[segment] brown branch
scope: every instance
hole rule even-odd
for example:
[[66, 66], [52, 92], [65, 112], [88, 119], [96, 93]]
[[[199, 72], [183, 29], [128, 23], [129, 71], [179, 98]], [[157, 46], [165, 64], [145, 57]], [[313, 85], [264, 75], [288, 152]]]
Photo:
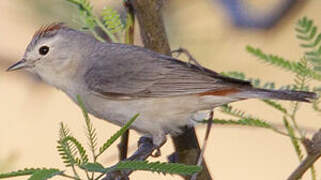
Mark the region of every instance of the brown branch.
[[[138, 20], [140, 27], [140, 31], [143, 42], [145, 47], [151, 49], [155, 51], [163, 54], [170, 55], [170, 50], [164, 24], [161, 13], [162, 0], [133, 0], [132, 3], [134, 8], [135, 14]], [[182, 135], [174, 136], [172, 138], [174, 143], [176, 154], [176, 158], [177, 162], [189, 165], [196, 165], [200, 152], [200, 147], [193, 127], [184, 127]], [[199, 174], [197, 180], [208, 180], [212, 179], [210, 175], [207, 167], [205, 162], [203, 161], [202, 165], [204, 169]], [[185, 177], [185, 179], [190, 179], [190, 177]]]
[[132, 1], [135, 13], [135, 14], [138, 19], [140, 29], [140, 33], [145, 47], [153, 50], [162, 54], [170, 55], [170, 49], [167, 38], [165, 28], [161, 14], [161, 12], [162, 0], [134, 0]]
[[307, 156], [296, 169], [288, 178], [287, 180], [296, 180], [300, 179], [307, 170], [312, 167], [312, 166], [321, 156], [321, 128], [318, 132], [313, 135], [312, 140], [306, 139], [304, 139], [303, 144], [304, 144], [306, 149], [307, 149], [308, 154]]
[[119, 160], [125, 160], [127, 158], [128, 150], [129, 133], [129, 130], [126, 130], [128, 131], [124, 131], [126, 132], [122, 134], [120, 143], [118, 144], [119, 154]]
[[[128, 44], [134, 44], [134, 33], [135, 19], [133, 7], [129, 1], [124, 1], [123, 5], [126, 9], [127, 13], [127, 22], [130, 23], [127, 27], [125, 34], [125, 43]], [[119, 152], [119, 158], [120, 160], [124, 160], [127, 158], [128, 148], [129, 134], [129, 130], [127, 130], [121, 137], [121, 141], [119, 145], [118, 144]]]

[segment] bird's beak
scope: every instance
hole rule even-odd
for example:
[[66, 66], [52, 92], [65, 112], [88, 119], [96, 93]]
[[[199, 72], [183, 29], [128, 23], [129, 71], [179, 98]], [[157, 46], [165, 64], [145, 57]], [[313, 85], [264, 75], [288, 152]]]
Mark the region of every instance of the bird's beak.
[[12, 65], [6, 70], [7, 72], [12, 71], [18, 70], [26, 67], [27, 66], [26, 61], [27, 60], [23, 59], [21, 60], [16, 63]]

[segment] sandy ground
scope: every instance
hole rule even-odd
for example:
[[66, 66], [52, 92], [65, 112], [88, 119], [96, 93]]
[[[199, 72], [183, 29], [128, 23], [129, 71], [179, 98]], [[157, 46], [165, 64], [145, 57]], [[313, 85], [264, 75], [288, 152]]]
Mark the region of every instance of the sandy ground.
[[[56, 150], [59, 122], [63, 121], [72, 131], [74, 135], [85, 141], [85, 125], [79, 108], [75, 105], [61, 92], [42, 83], [27, 73], [22, 72], [12, 73], [3, 72], [9, 64], [19, 59], [23, 54], [25, 48], [35, 30], [42, 24], [47, 24], [53, 21], [65, 21], [70, 23], [72, 15], [76, 15], [76, 9], [67, 4], [62, 0], [49, 1], [31, 0], [27, 1], [11, 0], [0, 0], [1, 11], [0, 22], [0, 80], [1, 98], [0, 109], [1, 116], [0, 125], [0, 160], [12, 155], [16, 158], [11, 169], [20, 169], [26, 167], [64, 167]], [[244, 72], [250, 77], [258, 77], [266, 81], [276, 81], [279, 85], [293, 83], [293, 77], [291, 73], [281, 72], [276, 68], [264, 65], [245, 52], [245, 46], [249, 44], [263, 49], [267, 52], [280, 55], [298, 61], [302, 55], [302, 49], [298, 47], [299, 41], [295, 39], [294, 25], [299, 18], [305, 15], [313, 19], [321, 28], [320, 15], [321, 2], [316, 0], [306, 3], [304, 7], [298, 7], [277, 25], [275, 29], [267, 31], [239, 30], [234, 28], [220, 6], [205, 0], [200, 1], [192, 0], [185, 2], [181, 0], [173, 0], [166, 6], [165, 17], [169, 37], [172, 48], [183, 47], [188, 48], [198, 61], [205, 66], [218, 72], [235, 70]], [[205, 158], [214, 178], [218, 180], [242, 179], [251, 180], [285, 179], [299, 163], [290, 141], [287, 137], [281, 136], [269, 130], [221, 126], [214, 126], [210, 138], [210, 142], [205, 154]], [[256, 100], [249, 100], [233, 104], [267, 120], [278, 124], [282, 123], [281, 114]], [[321, 127], [320, 116], [311, 110], [310, 106], [305, 103], [298, 115], [299, 124], [309, 129], [315, 130]], [[120, 128], [95, 118], [92, 118], [98, 133], [99, 144], [103, 143], [106, 138], [110, 136]], [[136, 172], [131, 179], [179, 179], [178, 176], [165, 176], [144, 172]], [[117, 149], [115, 143], [101, 160], [106, 165], [115, 163], [117, 159]], [[172, 144], [169, 140], [162, 150], [162, 157], [154, 160], [166, 161], [166, 156], [173, 151]], [[130, 138], [131, 153], [134, 150], [138, 135], [133, 132]], [[205, 128], [200, 125], [197, 129], [199, 137], [203, 137]], [[94, 1], [97, 8], [107, 3], [101, 1]], [[316, 164], [317, 172], [321, 175], [321, 161]], [[263, 1], [254, 1], [255, 5], [262, 6]], [[303, 179], [311, 179], [308, 172]], [[286, 102], [282, 102], [286, 106], [290, 105]]]

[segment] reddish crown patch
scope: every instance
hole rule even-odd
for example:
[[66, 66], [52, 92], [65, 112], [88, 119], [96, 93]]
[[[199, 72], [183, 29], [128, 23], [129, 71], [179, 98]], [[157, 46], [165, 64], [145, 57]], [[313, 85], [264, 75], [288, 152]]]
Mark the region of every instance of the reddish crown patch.
[[54, 23], [47, 25], [43, 26], [37, 31], [35, 33], [33, 37], [41, 37], [50, 32], [61, 29], [65, 27], [64, 23]]

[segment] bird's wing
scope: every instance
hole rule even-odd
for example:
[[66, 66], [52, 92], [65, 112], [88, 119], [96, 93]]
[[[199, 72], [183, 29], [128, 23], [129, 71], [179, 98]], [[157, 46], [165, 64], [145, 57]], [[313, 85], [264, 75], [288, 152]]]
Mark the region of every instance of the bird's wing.
[[108, 97], [164, 97], [197, 94], [209, 95], [222, 94], [237, 91], [241, 88], [251, 86], [249, 82], [230, 78], [222, 76], [210, 70], [185, 63], [168, 56], [161, 55], [143, 48], [133, 46], [114, 44], [111, 52], [107, 53], [101, 53], [92, 65], [85, 74], [85, 81], [90, 91]]

